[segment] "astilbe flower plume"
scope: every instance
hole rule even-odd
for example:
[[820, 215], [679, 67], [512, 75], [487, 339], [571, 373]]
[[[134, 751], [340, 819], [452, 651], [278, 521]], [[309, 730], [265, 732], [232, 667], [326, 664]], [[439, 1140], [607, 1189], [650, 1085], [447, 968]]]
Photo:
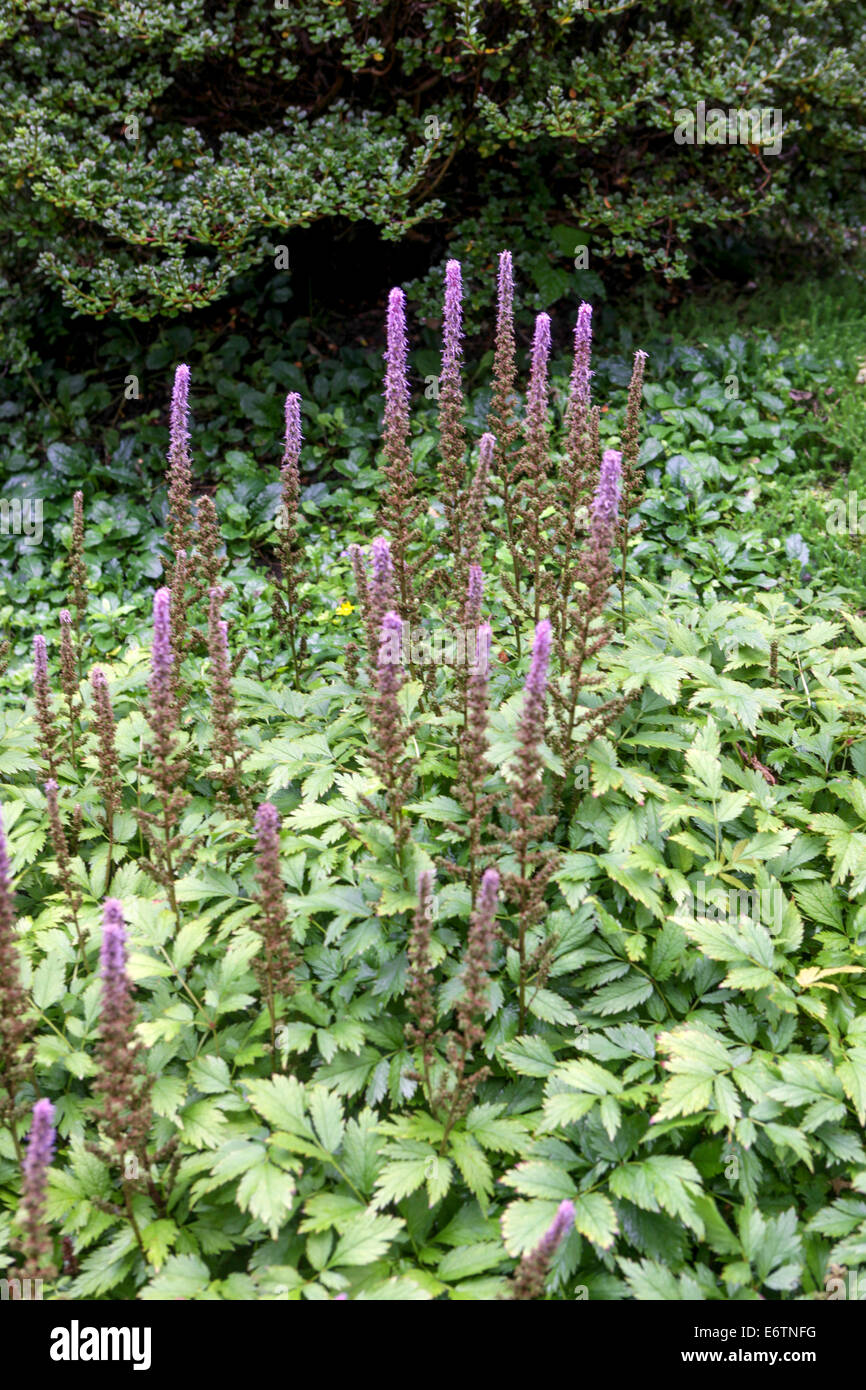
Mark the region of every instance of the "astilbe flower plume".
[[465, 475], [465, 433], [462, 379], [462, 279], [460, 263], [452, 259], [446, 264], [443, 322], [443, 340], [439, 386], [440, 481], [446, 525], [442, 541], [457, 562], [462, 554], [461, 521]]
[[486, 1064], [469, 1074], [467, 1068], [474, 1051], [485, 1037], [484, 1020], [489, 1008], [487, 994], [494, 946], [497, 937], [496, 918], [500, 880], [499, 874], [493, 867], [484, 871], [470, 922], [467, 943], [464, 953], [462, 977], [463, 993], [456, 1009], [457, 1028], [449, 1034], [447, 1052], [451, 1074], [444, 1082], [438, 1099], [440, 1105], [444, 1101], [447, 1107], [440, 1153], [444, 1153], [449, 1134], [455, 1122], [465, 1114], [478, 1086], [491, 1073]]
[[211, 774], [218, 783], [217, 802], [226, 807], [230, 806], [233, 792], [249, 818], [252, 813], [250, 797], [243, 780], [243, 766], [251, 751], [242, 747], [237, 736], [239, 722], [237, 717], [228, 644], [228, 624], [220, 617], [224, 591], [216, 587], [210, 591], [208, 634], [211, 739], [210, 752], [215, 771]]
[[582, 303], [579, 308], [574, 335], [574, 355], [565, 420], [566, 438], [556, 492], [558, 520], [555, 530], [558, 570], [556, 581], [549, 589], [550, 615], [553, 622], [557, 656], [560, 668], [564, 667], [570, 608], [575, 584], [579, 581], [578, 558], [580, 549], [579, 520], [596, 479], [600, 462], [598, 451], [599, 411], [591, 406], [591, 380], [592, 312], [590, 304]]
[[219, 518], [213, 498], [206, 493], [196, 499], [196, 573], [194, 577], [197, 598], [218, 584], [225, 566], [224, 544], [220, 528]]
[[73, 494], [73, 516], [71, 540], [68, 561], [70, 584], [70, 595], [69, 606], [74, 612], [75, 647], [77, 652], [78, 674], [80, 681], [82, 674], [82, 661], [85, 642], [84, 621], [87, 603], [87, 573], [84, 561], [85, 535], [83, 500], [83, 493], [79, 490]]
[[541, 953], [531, 960], [527, 951], [527, 932], [543, 916], [545, 887], [556, 866], [556, 851], [539, 849], [537, 843], [556, 821], [556, 816], [543, 814], [538, 810], [544, 793], [542, 747], [545, 735], [546, 703], [550, 669], [552, 630], [549, 620], [544, 619], [536, 626], [529, 669], [524, 686], [523, 704], [517, 730], [518, 746], [513, 775], [513, 786], [508, 811], [515, 824], [508, 837], [520, 872], [505, 879], [506, 890], [518, 907], [519, 1000], [519, 1032], [524, 1030], [527, 1006], [526, 992], [529, 972], [542, 961]]
[[[415, 731], [415, 725], [405, 720], [397, 698], [406, 678], [401, 660], [402, 636], [402, 620], [395, 611], [385, 613], [382, 621], [374, 689], [368, 706], [372, 740], [368, 753], [370, 763], [382, 783], [385, 801], [385, 820], [390, 825], [398, 858], [402, 866], [404, 848], [411, 829], [402, 809], [414, 781], [416, 760], [408, 752], [408, 744]], [[368, 798], [361, 797], [362, 803], [375, 815], [383, 814]]]
[[75, 763], [77, 750], [76, 729], [80, 711], [78, 663], [75, 652], [73, 637], [73, 620], [69, 609], [61, 609], [59, 616], [61, 638], [60, 643], [60, 672], [61, 686], [66, 704], [69, 727], [69, 742], [71, 761]]
[[[410, 622], [417, 617], [417, 597], [414, 589], [416, 563], [410, 562], [409, 549], [415, 524], [425, 507], [423, 498], [416, 496], [410, 445], [410, 392], [408, 376], [408, 344], [405, 315], [405, 295], [401, 289], [395, 287], [389, 293], [387, 315], [387, 344], [384, 356], [386, 367], [384, 387], [384, 487], [381, 494], [378, 516], [379, 523], [389, 534], [393, 551], [399, 607]], [[423, 565], [425, 557], [421, 557], [416, 564]]]
[[38, 633], [33, 640], [34, 668], [34, 697], [39, 735], [37, 740], [40, 754], [46, 764], [48, 772], [52, 778], [56, 778], [60, 753], [58, 734], [48, 676], [46, 637]]
[[543, 517], [548, 497], [548, 363], [551, 343], [550, 318], [546, 313], [537, 315], [533, 340], [529, 386], [527, 397], [524, 446], [521, 454], [519, 491], [522, 522], [518, 535], [523, 551], [522, 567], [532, 574], [532, 609], [535, 623], [539, 621], [542, 599], [548, 596], [543, 580], [545, 557], [549, 549], [546, 538]]
[[457, 770], [453, 794], [468, 815], [464, 823], [447, 826], [451, 831], [466, 838], [468, 864], [464, 870], [450, 862], [447, 867], [469, 880], [471, 891], [474, 895], [485, 852], [484, 827], [498, 798], [494, 792], [484, 792], [484, 785], [492, 770], [487, 760], [489, 704], [489, 655], [492, 632], [490, 625], [485, 623], [475, 629], [474, 660], [469, 668], [465, 692], [464, 718], [458, 745]]
[[422, 1075], [428, 1097], [432, 1094], [431, 1070], [436, 1042], [440, 1035], [436, 1027], [436, 1012], [431, 947], [434, 902], [433, 895], [433, 872], [424, 869], [419, 875], [417, 885], [418, 902], [409, 936], [407, 951], [409, 965], [407, 1007], [410, 1017], [405, 1029], [406, 1039], [410, 1046], [420, 1048]]
[[20, 1160], [20, 1153], [15, 1125], [18, 1112], [16, 1105], [18, 1092], [29, 1071], [33, 1057], [33, 1047], [26, 1047], [34, 1026], [28, 1014], [28, 1001], [21, 982], [20, 964], [15, 935], [16, 917], [7, 844], [2, 818], [0, 813], [0, 1081], [4, 1090], [0, 1097], [0, 1121], [9, 1130]]
[[[614, 450], [606, 450], [603, 456], [597, 487], [591, 504], [589, 533], [579, 557], [578, 570], [581, 587], [569, 618], [570, 641], [565, 660], [566, 690], [557, 701], [561, 721], [553, 744], [562, 758], [565, 778], [592, 739], [599, 736], [621, 711], [626, 701], [620, 697], [613, 697], [582, 711], [580, 703], [581, 692], [599, 684], [601, 676], [587, 669], [587, 664], [610, 641], [611, 629], [602, 619], [613, 577], [611, 550], [617, 534], [620, 494], [621, 454]], [[579, 713], [582, 719], [578, 731], [577, 724]]]
[[45, 784], [44, 788], [46, 797], [50, 837], [55, 856], [57, 868], [57, 876], [62, 888], [71, 919], [76, 931], [79, 946], [82, 950], [84, 944], [78, 914], [83, 895], [74, 882], [70, 851], [60, 812], [58, 795], [59, 791], [57, 780], [50, 778]]
[[116, 741], [115, 721], [105, 673], [98, 667], [93, 667], [90, 677], [93, 700], [93, 732], [96, 744], [97, 780], [100, 789], [103, 812], [103, 821], [107, 839], [107, 852], [105, 892], [109, 889], [112, 872], [112, 858], [115, 818], [121, 809], [122, 795]]
[[278, 541], [279, 578], [274, 584], [272, 611], [277, 628], [289, 646], [295, 689], [301, 689], [303, 669], [308, 647], [307, 637], [301, 630], [301, 620], [309, 608], [309, 600], [301, 596], [300, 589], [303, 576], [303, 551], [299, 541], [300, 491], [300, 456], [302, 441], [301, 412], [301, 396], [290, 392], [285, 401], [285, 443], [280, 475], [281, 484]]
[[487, 491], [495, 446], [495, 440], [491, 434], [485, 433], [479, 442], [479, 461], [467, 494], [463, 521], [464, 531], [464, 550], [462, 560], [455, 577], [461, 592], [465, 583], [465, 578], [469, 567], [480, 562], [480, 539], [485, 530], [485, 511]]
[[572, 1201], [565, 1200], [561, 1204], [551, 1225], [537, 1246], [523, 1257], [512, 1279], [510, 1294], [511, 1300], [532, 1300], [543, 1296], [549, 1268], [558, 1247], [574, 1226], [575, 1210]]
[[57, 1271], [50, 1258], [53, 1242], [45, 1213], [47, 1172], [53, 1159], [56, 1139], [54, 1106], [48, 1099], [42, 1098], [33, 1105], [31, 1128], [28, 1135], [26, 1152], [22, 1164], [22, 1195], [19, 1221], [22, 1232], [20, 1246], [23, 1262], [22, 1276], [29, 1279], [54, 1279]]
[[[143, 1045], [136, 1033], [137, 1009], [134, 1000], [134, 989], [127, 972], [127, 936], [121, 903], [115, 899], [107, 899], [103, 906], [103, 921], [100, 951], [100, 971], [102, 983], [98, 1052], [99, 1072], [94, 1082], [94, 1090], [101, 1100], [95, 1117], [114, 1161], [123, 1171], [123, 1191], [130, 1211], [130, 1193], [142, 1183], [154, 1194], [148, 1146], [152, 1117], [151, 1096], [153, 1081], [145, 1066]], [[128, 1165], [126, 1154], [134, 1156], [135, 1165]]]
[[193, 540], [191, 501], [192, 468], [189, 447], [190, 437], [188, 423], [190, 372], [188, 365], [180, 364], [175, 371], [170, 410], [170, 435], [168, 457], [167, 483], [169, 507], [167, 528], [172, 560], [165, 562], [166, 586], [172, 587], [173, 563], [180, 551], [191, 553]]
[[276, 808], [268, 801], [258, 807], [255, 820], [256, 834], [256, 873], [257, 891], [254, 895], [259, 907], [259, 915], [253, 924], [262, 940], [262, 953], [252, 964], [265, 996], [270, 1024], [271, 1052], [274, 1066], [276, 1062], [276, 1027], [279, 1008], [278, 997], [288, 998], [296, 990], [295, 973], [299, 963], [294, 951], [284, 901], [284, 885], [281, 872], [279, 842], [280, 818]]
[[366, 570], [362, 548], [355, 544], [349, 546], [349, 554], [352, 562], [358, 601], [364, 623], [369, 674], [374, 684], [378, 667], [382, 623], [386, 614], [395, 607], [395, 578], [390, 544], [385, 537], [375, 537], [370, 548], [370, 574]]
[[155, 593], [153, 608], [153, 635], [147, 705], [145, 711], [150, 737], [146, 746], [147, 762], [140, 770], [150, 781], [159, 807], [154, 811], [138, 808], [136, 814], [151, 851], [151, 857], [142, 867], [166, 889], [173, 913], [179, 923], [180, 917], [174, 885], [180, 861], [192, 854], [194, 840], [177, 833], [180, 816], [189, 799], [182, 785], [188, 769], [188, 761], [180, 756], [177, 737], [177, 713], [173, 687], [174, 655], [171, 642], [170, 595], [167, 588], [162, 588]]
[[629, 387], [622, 441], [622, 503], [619, 524], [620, 569], [620, 608], [622, 629], [625, 630], [625, 590], [627, 557], [629, 538], [638, 533], [643, 525], [635, 515], [643, 494], [643, 471], [638, 464], [640, 416], [642, 398], [646, 352], [639, 350], [634, 353], [633, 369]]
[[[504, 526], [491, 525], [491, 533], [506, 540], [512, 563], [512, 592], [518, 595], [521, 585], [520, 550], [518, 541], [519, 523], [519, 481], [521, 465], [520, 452], [517, 448], [521, 428], [515, 410], [517, 370], [513, 312], [514, 285], [511, 252], [503, 251], [499, 258], [497, 293], [497, 318], [495, 338], [492, 389], [487, 423], [495, 441], [491, 487], [495, 495], [501, 499]], [[519, 624], [514, 628], [519, 650]]]

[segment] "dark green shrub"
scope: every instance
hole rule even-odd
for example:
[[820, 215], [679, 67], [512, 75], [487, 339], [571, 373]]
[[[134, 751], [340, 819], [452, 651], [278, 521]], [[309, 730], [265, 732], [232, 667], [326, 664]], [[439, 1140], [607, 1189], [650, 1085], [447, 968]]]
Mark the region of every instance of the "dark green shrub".
[[[48, 307], [64, 304], [78, 314], [144, 319], [187, 312], [224, 296], [239, 272], [270, 263], [294, 273], [296, 259], [336, 254], [322, 236], [288, 247], [288, 235], [318, 223], [343, 238], [351, 222], [371, 223], [385, 239], [420, 238], [461, 253], [469, 277], [504, 243], [516, 247], [534, 282], [540, 308], [568, 293], [599, 293], [598, 271], [613, 261], [665, 277], [685, 275], [696, 238], [713, 254], [713, 242], [745, 224], [754, 245], [779, 248], [797, 242], [840, 247], [862, 219], [854, 154], [862, 145], [863, 33], [856, 1], [696, 6], [650, 0], [587, 10], [576, 0], [393, 4], [379, 0], [257, 0], [239, 7], [157, 0], [145, 7], [8, 0], [0, 8], [0, 285], [9, 340], [6, 359], [20, 365]], [[712, 107], [779, 110], [783, 126], [781, 151], [773, 156], [756, 144], [680, 145], [674, 141], [677, 109], [694, 109], [700, 100]], [[358, 266], [358, 297], [373, 292]], [[345, 239], [338, 258], [351, 261], [353, 241]]]

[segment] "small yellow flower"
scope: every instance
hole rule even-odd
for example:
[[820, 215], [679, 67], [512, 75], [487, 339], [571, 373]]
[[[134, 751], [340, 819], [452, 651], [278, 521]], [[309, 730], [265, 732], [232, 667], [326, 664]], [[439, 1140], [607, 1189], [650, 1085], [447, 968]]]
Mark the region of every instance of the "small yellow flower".
[[343, 602], [336, 608], [335, 612], [337, 616], [346, 616], [350, 614], [354, 611], [354, 605], [347, 600]]

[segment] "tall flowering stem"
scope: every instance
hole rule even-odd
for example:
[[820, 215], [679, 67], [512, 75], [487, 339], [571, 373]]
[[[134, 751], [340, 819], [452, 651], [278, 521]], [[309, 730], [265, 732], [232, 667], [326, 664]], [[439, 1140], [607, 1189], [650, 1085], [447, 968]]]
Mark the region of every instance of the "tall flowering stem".
[[467, 1066], [475, 1050], [485, 1037], [484, 1019], [489, 1007], [487, 994], [494, 947], [497, 936], [496, 922], [500, 877], [496, 869], [488, 868], [483, 875], [470, 923], [463, 963], [463, 994], [456, 1008], [457, 1027], [448, 1040], [448, 1058], [451, 1068], [450, 1094], [439, 1155], [444, 1155], [449, 1135], [455, 1122], [464, 1115], [478, 1086], [489, 1074], [489, 1067], [483, 1066], [471, 1074], [467, 1074]]
[[443, 541], [456, 563], [462, 555], [461, 522], [465, 476], [465, 441], [464, 402], [462, 384], [462, 276], [459, 262], [452, 259], [446, 264], [441, 369], [439, 381], [439, 428], [441, 461], [440, 476], [446, 525]]
[[548, 365], [551, 340], [549, 316], [545, 313], [537, 315], [533, 340], [525, 425], [525, 439], [521, 460], [520, 497], [523, 523], [520, 540], [526, 551], [526, 568], [532, 572], [534, 621], [538, 624], [543, 596], [543, 574], [544, 560], [549, 548], [546, 542], [543, 514], [547, 505], [548, 485]]
[[469, 818], [459, 827], [448, 827], [465, 836], [468, 855], [468, 877], [473, 898], [481, 869], [483, 846], [483, 828], [497, 799], [495, 793], [485, 793], [483, 787], [492, 770], [487, 760], [489, 705], [489, 657], [491, 638], [490, 624], [478, 625], [474, 633], [474, 660], [468, 672], [465, 693], [464, 719], [458, 746], [458, 770], [453, 793]]
[[412, 622], [417, 617], [417, 600], [414, 590], [414, 567], [409, 560], [409, 548], [415, 523], [426, 507], [424, 499], [416, 496], [410, 445], [410, 392], [408, 374], [408, 344], [405, 313], [405, 295], [398, 287], [390, 291], [387, 310], [387, 344], [385, 353], [384, 468], [385, 486], [382, 493], [378, 514], [379, 524], [389, 533], [392, 546], [400, 611]]
[[84, 561], [85, 533], [83, 495], [80, 490], [73, 494], [73, 517], [71, 542], [68, 560], [71, 593], [69, 606], [74, 612], [75, 645], [77, 653], [79, 681], [83, 673], [82, 664], [84, 641], [84, 620], [87, 604], [87, 573]]
[[31, 1279], [53, 1279], [56, 1275], [56, 1269], [50, 1258], [53, 1242], [45, 1213], [47, 1171], [53, 1159], [56, 1139], [54, 1107], [49, 1100], [42, 1098], [33, 1105], [32, 1121], [22, 1165], [22, 1194], [20, 1224], [22, 1229], [20, 1248], [24, 1258], [23, 1277]]
[[77, 754], [76, 727], [81, 707], [79, 695], [79, 672], [73, 637], [73, 620], [69, 609], [61, 609], [59, 616], [61, 637], [60, 646], [60, 670], [61, 686], [66, 704], [69, 724], [70, 754], [71, 760], [75, 765]]
[[20, 1163], [21, 1154], [15, 1123], [18, 1113], [16, 1106], [18, 1092], [29, 1071], [33, 1057], [33, 1048], [24, 1049], [32, 1033], [32, 1022], [28, 1016], [28, 1000], [21, 983], [20, 964], [15, 935], [16, 917], [7, 844], [2, 818], [0, 814], [0, 1081], [4, 1093], [0, 1098], [0, 1120], [9, 1130]]
[[[191, 501], [192, 467], [189, 446], [190, 437], [188, 424], [190, 373], [189, 365], [179, 364], [175, 371], [170, 410], [170, 435], [168, 457], [167, 484], [169, 505], [167, 530], [172, 556], [175, 560], [180, 551], [191, 553], [193, 540]], [[166, 565], [166, 583], [171, 586], [173, 565], [170, 561]]]
[[434, 907], [432, 871], [424, 870], [419, 874], [417, 886], [418, 901], [409, 938], [407, 951], [409, 964], [407, 1005], [411, 1021], [406, 1025], [405, 1034], [410, 1046], [419, 1048], [421, 1055], [422, 1077], [428, 1099], [432, 1101], [432, 1084], [431, 1073], [436, 1043], [440, 1035], [436, 1027], [436, 1011], [431, 946]]
[[578, 534], [580, 515], [597, 477], [600, 461], [598, 450], [599, 411], [591, 406], [591, 383], [592, 311], [589, 303], [582, 303], [579, 308], [574, 334], [574, 356], [565, 418], [566, 438], [557, 493], [558, 507], [558, 523], [556, 537], [560, 574], [551, 594], [551, 616], [554, 626], [556, 647], [560, 668], [564, 665], [572, 593], [579, 577], [577, 562], [580, 546]]
[[104, 902], [100, 958], [102, 989], [98, 1049], [99, 1072], [93, 1088], [100, 1100], [96, 1118], [115, 1162], [122, 1171], [122, 1186], [128, 1215], [140, 1245], [144, 1251], [131, 1203], [132, 1193], [143, 1185], [158, 1204], [162, 1205], [151, 1176], [148, 1144], [152, 1120], [151, 1096], [153, 1081], [145, 1066], [143, 1046], [136, 1033], [137, 1009], [134, 1000], [134, 990], [127, 971], [127, 936], [121, 903], [114, 898]]
[[76, 887], [73, 879], [71, 858], [68, 844], [60, 812], [58, 796], [59, 789], [56, 780], [52, 778], [45, 783], [45, 791], [50, 835], [57, 865], [57, 873], [77, 935], [79, 948], [83, 951], [84, 941], [79, 921], [78, 914], [82, 899], [81, 891]]
[[278, 521], [278, 542], [279, 578], [274, 585], [272, 613], [279, 631], [289, 645], [295, 688], [301, 690], [303, 668], [307, 652], [307, 638], [301, 631], [301, 619], [309, 608], [309, 601], [301, 597], [300, 588], [303, 571], [303, 551], [299, 541], [300, 491], [300, 472], [299, 463], [302, 440], [301, 417], [301, 396], [290, 392], [285, 401], [285, 443], [280, 475], [281, 488]]
[[[487, 490], [495, 449], [495, 440], [491, 434], [485, 433], [481, 439], [479, 447], [479, 462], [467, 493], [463, 523], [464, 529], [463, 539], [464, 547], [460, 565], [455, 577], [462, 593], [470, 567], [478, 567], [480, 560], [480, 539], [485, 530]], [[463, 614], [463, 621], [472, 622], [470, 614]]]
[[171, 640], [170, 595], [168, 588], [160, 588], [154, 597], [153, 614], [153, 635], [147, 705], [145, 711], [150, 737], [146, 747], [148, 766], [140, 769], [150, 780], [158, 805], [156, 812], [139, 808], [137, 815], [142, 832], [149, 842], [151, 857], [144, 867], [166, 890], [172, 910], [179, 925], [180, 917], [175, 890], [175, 880], [180, 861], [192, 853], [193, 841], [177, 831], [181, 814], [189, 799], [182, 786], [189, 764], [179, 753], [177, 734], [177, 711], [174, 692], [174, 673], [175, 657]]
[[643, 471], [638, 464], [640, 419], [646, 352], [639, 350], [634, 355], [633, 368], [628, 394], [622, 442], [622, 505], [619, 526], [619, 542], [621, 559], [619, 580], [621, 627], [625, 632], [625, 592], [627, 557], [629, 537], [641, 529], [638, 518], [634, 516], [643, 494]]
[[[488, 426], [495, 440], [493, 464], [492, 491], [502, 502], [504, 526], [491, 526], [493, 533], [506, 539], [512, 563], [513, 577], [510, 591], [515, 595], [519, 594], [521, 583], [518, 506], [521, 459], [516, 447], [520, 436], [520, 425], [515, 411], [517, 370], [513, 309], [514, 289], [512, 255], [505, 250], [499, 257], [497, 292], [497, 317], [495, 338], [492, 389], [488, 417]], [[520, 626], [515, 617], [514, 624], [518, 655], [520, 651]]]
[[612, 628], [602, 620], [613, 578], [611, 552], [618, 535], [621, 470], [621, 454], [608, 449], [603, 456], [597, 487], [591, 504], [589, 533], [578, 562], [580, 589], [569, 617], [570, 643], [565, 652], [564, 673], [566, 677], [565, 691], [555, 697], [559, 715], [559, 728], [554, 745], [562, 758], [566, 778], [589, 741], [601, 734], [621, 711], [625, 702], [621, 697], [613, 697], [584, 711], [578, 740], [575, 736], [581, 692], [600, 684], [599, 674], [587, 670], [587, 665], [610, 640]]
[[574, 1227], [575, 1211], [572, 1201], [567, 1200], [562, 1202], [551, 1225], [537, 1246], [523, 1258], [512, 1280], [510, 1300], [531, 1300], [543, 1297], [549, 1267], [560, 1244]]
[[539, 808], [544, 792], [542, 747], [545, 735], [546, 709], [553, 632], [549, 620], [544, 619], [536, 626], [530, 666], [524, 687], [523, 706], [518, 726], [518, 745], [509, 810], [514, 826], [508, 837], [519, 866], [519, 874], [507, 876], [506, 886], [518, 909], [519, 1001], [519, 1031], [524, 1032], [527, 1008], [527, 984], [530, 970], [541, 958], [530, 960], [527, 950], [527, 932], [543, 916], [545, 887], [556, 866], [556, 853], [532, 847], [555, 824], [556, 816], [540, 814]]
[[261, 911], [255, 925], [262, 940], [263, 954], [254, 964], [259, 983], [265, 994], [270, 1023], [272, 1066], [276, 1066], [276, 1026], [279, 1009], [278, 997], [288, 998], [295, 990], [295, 972], [299, 963], [294, 951], [284, 903], [284, 885], [281, 873], [279, 843], [280, 818], [276, 809], [270, 802], [260, 804], [256, 814], [256, 874], [257, 890], [255, 897]]
[[244, 785], [243, 765], [249, 755], [249, 750], [243, 749], [237, 738], [238, 722], [232, 682], [232, 674], [228, 643], [228, 625], [221, 617], [223, 591], [215, 587], [210, 592], [208, 635], [211, 735], [210, 749], [212, 761], [216, 768], [215, 776], [218, 783], [218, 802], [227, 808], [230, 804], [230, 793], [234, 792], [248, 817], [252, 814], [250, 796]]
[[[416, 726], [405, 721], [397, 698], [406, 678], [402, 663], [402, 620], [395, 611], [385, 613], [381, 626], [374, 691], [369, 703], [372, 745], [368, 752], [368, 757], [384, 788], [387, 821], [391, 828], [398, 860], [402, 867], [404, 849], [411, 829], [402, 810], [414, 782], [416, 759], [408, 752], [408, 745]], [[362, 799], [367, 808], [375, 814], [381, 814], [367, 798]]]
[[172, 677], [179, 711], [183, 702], [180, 680], [180, 666], [190, 644], [188, 610], [189, 602], [188, 587], [195, 570], [194, 557], [194, 533], [192, 517], [192, 465], [189, 447], [189, 404], [190, 370], [186, 364], [179, 364], [175, 371], [170, 408], [170, 432], [166, 481], [168, 498], [167, 533], [171, 557], [163, 560], [166, 586], [171, 594], [171, 643], [176, 659]]
[[38, 743], [40, 754], [46, 764], [50, 777], [56, 778], [59, 758], [58, 736], [48, 675], [46, 640], [43, 635], [38, 634], [33, 638], [34, 678], [33, 687], [39, 732]]
[[122, 795], [116, 741], [115, 721], [106, 677], [100, 667], [94, 667], [90, 676], [93, 705], [93, 730], [95, 738], [97, 763], [97, 778], [102, 800], [104, 823], [108, 843], [104, 893], [108, 893], [112, 876], [115, 818], [121, 809]]
[[395, 604], [395, 580], [391, 546], [384, 537], [376, 537], [370, 546], [370, 571], [365, 567], [363, 550], [356, 543], [349, 547], [349, 554], [352, 562], [358, 599], [365, 630], [369, 673], [371, 681], [374, 685], [378, 667], [382, 623], [386, 613], [392, 610]]

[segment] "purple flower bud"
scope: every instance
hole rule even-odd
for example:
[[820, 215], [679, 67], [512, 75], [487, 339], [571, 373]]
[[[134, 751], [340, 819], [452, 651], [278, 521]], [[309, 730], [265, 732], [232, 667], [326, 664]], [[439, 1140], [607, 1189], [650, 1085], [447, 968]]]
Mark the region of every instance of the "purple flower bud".
[[278, 839], [281, 821], [276, 807], [270, 802], [261, 803], [256, 813], [255, 822], [257, 834], [257, 849], [261, 852], [278, 847]]
[[574, 1225], [575, 1215], [574, 1205], [570, 1200], [564, 1200], [560, 1205], [554, 1220], [542, 1240], [542, 1246], [552, 1255], [562, 1240]]
[[283, 464], [297, 464], [301, 449], [302, 440], [301, 417], [301, 397], [299, 393], [289, 393], [286, 398], [285, 405], [285, 449], [283, 459]]
[[580, 305], [574, 333], [574, 354], [569, 397], [569, 415], [576, 409], [584, 416], [589, 409], [592, 373], [590, 369], [592, 334], [592, 307], [585, 302]]
[[70, 611], [66, 609], [61, 609], [59, 615], [59, 620], [62, 625], [71, 626], [72, 622], [72, 617]]
[[498, 323], [499, 327], [510, 326], [513, 309], [513, 294], [514, 290], [512, 252], [503, 250], [499, 255], [497, 293]]
[[389, 293], [387, 317], [387, 346], [384, 358], [386, 363], [385, 386], [385, 427], [386, 439], [392, 431], [402, 440], [408, 430], [408, 416], [410, 393], [407, 368], [408, 346], [405, 318], [405, 295], [401, 289], [393, 288]]
[[380, 694], [396, 693], [402, 683], [402, 635], [403, 625], [400, 617], [395, 611], [389, 611], [384, 615], [381, 626], [377, 668], [377, 684]]
[[34, 671], [35, 679], [37, 683], [43, 680], [47, 681], [47, 650], [45, 638], [40, 633], [33, 637]]
[[593, 531], [608, 531], [612, 529], [616, 521], [619, 506], [620, 494], [619, 484], [620, 480], [622, 456], [620, 452], [613, 450], [606, 450], [603, 455], [598, 486], [591, 507], [591, 521]]
[[485, 921], [492, 923], [496, 913], [500, 878], [498, 871], [494, 868], [488, 868], [482, 876], [478, 901], [478, 911]]
[[156, 591], [153, 603], [153, 637], [151, 655], [151, 666], [150, 689], [154, 698], [167, 695], [170, 688], [173, 665], [173, 654], [171, 644], [170, 615], [170, 590], [164, 587]]
[[185, 455], [189, 439], [188, 424], [188, 398], [190, 379], [190, 368], [185, 364], [179, 364], [175, 371], [170, 414], [170, 456]]
[[462, 323], [462, 279], [460, 262], [453, 259], [447, 262], [445, 280], [445, 293], [443, 327], [443, 374], [448, 367], [457, 367], [461, 353]]
[[545, 618], [536, 626], [533, 644], [531, 662], [524, 688], [528, 703], [530, 698], [539, 702], [544, 700], [547, 684], [552, 638], [552, 629], [549, 621]]
[[547, 413], [547, 373], [551, 341], [550, 316], [542, 312], [536, 319], [531, 360], [530, 379], [527, 403], [527, 413], [528, 427], [530, 431], [543, 429]]
[[126, 975], [126, 942], [127, 938], [121, 903], [116, 899], [107, 899], [103, 906], [103, 926], [100, 950], [100, 971], [104, 986], [103, 997], [106, 1002], [121, 1003], [125, 998], [128, 991], [128, 983]]
[[42, 1098], [33, 1105], [32, 1119], [23, 1166], [24, 1179], [27, 1184], [40, 1189], [44, 1186], [45, 1170], [49, 1167], [54, 1155], [55, 1139], [55, 1108], [48, 1099]]

